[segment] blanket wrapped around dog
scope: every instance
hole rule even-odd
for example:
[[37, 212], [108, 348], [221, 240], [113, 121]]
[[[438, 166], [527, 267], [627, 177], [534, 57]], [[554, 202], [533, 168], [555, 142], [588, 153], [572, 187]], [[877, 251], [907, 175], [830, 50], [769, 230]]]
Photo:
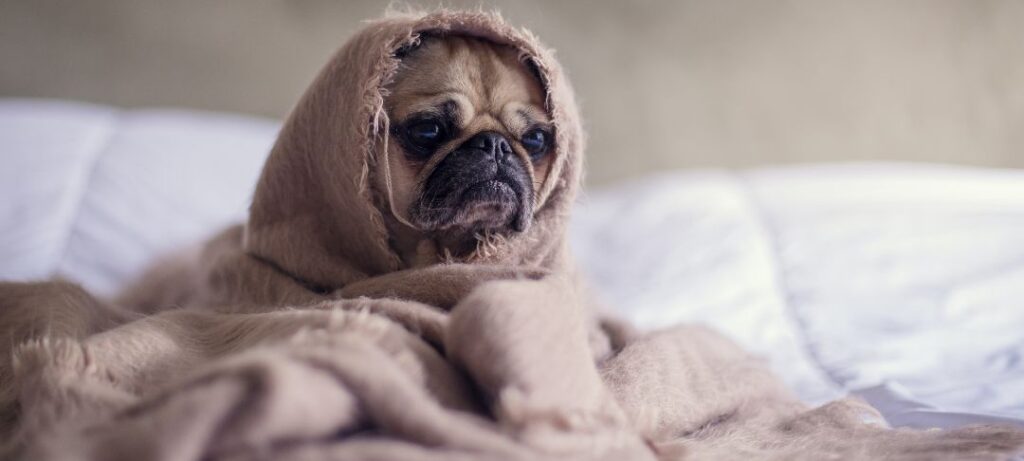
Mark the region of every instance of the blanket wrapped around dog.
[[[342, 459], [349, 460], [575, 459], [590, 460], [713, 459], [1004, 459], [1024, 445], [1024, 434], [1011, 428], [978, 427], [949, 431], [889, 429], [877, 412], [861, 401], [845, 400], [810, 409], [790, 394], [760, 362], [713, 332], [689, 326], [641, 334], [597, 315], [577, 279], [566, 248], [565, 226], [581, 175], [583, 136], [570, 86], [552, 55], [531, 35], [486, 12], [442, 12], [395, 15], [371, 23], [339, 51], [304, 96], [285, 125], [261, 176], [247, 225], [228, 230], [202, 248], [161, 264], [114, 304], [99, 301], [70, 283], [0, 284], [0, 387], [0, 430], [5, 458], [128, 460]], [[391, 249], [383, 215], [388, 208], [386, 85], [399, 69], [400, 52], [426, 34], [463, 34], [517, 48], [543, 84], [556, 132], [554, 163], [538, 197], [533, 223], [527, 231], [507, 238], [487, 238], [471, 256], [410, 268]]]

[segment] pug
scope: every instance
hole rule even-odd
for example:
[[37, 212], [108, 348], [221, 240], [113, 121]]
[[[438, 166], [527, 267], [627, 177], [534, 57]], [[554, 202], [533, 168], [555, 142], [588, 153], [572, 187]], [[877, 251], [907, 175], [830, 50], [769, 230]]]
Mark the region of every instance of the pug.
[[426, 36], [415, 45], [399, 51], [401, 63], [395, 78], [386, 88], [385, 108], [391, 125], [386, 142], [387, 164], [379, 190], [391, 190], [385, 219], [397, 251], [410, 267], [429, 265], [444, 257], [461, 257], [473, 251], [482, 240], [525, 232], [532, 223], [535, 199], [551, 167], [554, 135], [553, 126], [545, 107], [545, 92], [536, 71], [512, 48], [465, 36]]
[[[373, 154], [367, 158], [366, 178], [375, 183], [370, 197], [386, 228], [388, 249], [401, 259], [400, 269], [359, 277], [360, 264], [346, 265], [334, 273], [330, 242], [341, 229], [325, 226], [338, 216], [329, 211], [346, 212], [326, 203], [339, 197], [325, 193], [331, 188], [311, 183], [349, 179], [359, 171], [346, 171], [347, 178], [308, 169], [337, 164], [318, 158], [335, 154], [332, 144], [362, 141], [336, 137], [346, 127], [330, 126], [334, 116], [341, 125], [352, 108], [334, 105], [334, 93], [352, 90], [334, 86], [348, 83], [346, 71], [331, 62], [286, 124], [258, 184], [248, 225], [233, 227], [178, 262], [163, 262], [118, 298], [125, 304], [151, 313], [168, 305], [254, 303], [306, 302], [310, 299], [391, 298], [416, 301], [440, 308], [452, 307], [480, 284], [491, 281], [546, 278], [552, 270], [544, 266], [494, 263], [482, 254], [495, 239], [513, 239], [531, 229], [546, 176], [557, 171], [556, 127], [547, 108], [547, 91], [538, 72], [518, 49], [465, 35], [424, 33], [414, 44], [393, 51], [398, 66], [382, 87], [384, 123], [374, 119]], [[337, 284], [338, 272], [353, 279]], [[343, 219], [363, 219], [357, 211]], [[352, 226], [359, 231], [368, 232], [371, 226]]]

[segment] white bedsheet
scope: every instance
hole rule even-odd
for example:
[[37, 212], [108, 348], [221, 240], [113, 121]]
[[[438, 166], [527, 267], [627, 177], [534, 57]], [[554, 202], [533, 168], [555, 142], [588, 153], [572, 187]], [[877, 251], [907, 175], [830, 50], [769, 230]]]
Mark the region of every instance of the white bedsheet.
[[[610, 309], [650, 329], [691, 321], [710, 323], [766, 358], [805, 400], [815, 403], [853, 392], [877, 405], [893, 425], [950, 427], [980, 421], [1024, 421], [1024, 172], [919, 165], [873, 164], [794, 167], [741, 172], [713, 171], [665, 173], [590, 192], [581, 200], [572, 231], [574, 251]], [[244, 216], [251, 190], [278, 126], [274, 121], [229, 115], [167, 110], [124, 111], [100, 106], [38, 100], [0, 100], [0, 279], [29, 280], [58, 276], [70, 278], [101, 294], [110, 294], [156, 255], [191, 243]]]

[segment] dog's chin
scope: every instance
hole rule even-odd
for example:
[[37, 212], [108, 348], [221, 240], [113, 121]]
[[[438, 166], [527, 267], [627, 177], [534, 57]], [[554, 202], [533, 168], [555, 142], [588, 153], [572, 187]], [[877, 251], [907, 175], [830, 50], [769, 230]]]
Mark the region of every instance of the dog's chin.
[[463, 234], [470, 236], [480, 233], [505, 233], [525, 230], [527, 223], [524, 219], [524, 207], [523, 198], [514, 185], [500, 179], [490, 179], [471, 184], [460, 190], [452, 191], [444, 206], [438, 207], [436, 203], [432, 206], [421, 202], [419, 212], [414, 214], [428, 219], [419, 221], [420, 227], [434, 234]]
[[471, 232], [490, 231], [501, 231], [505, 229], [511, 229], [518, 216], [520, 209], [518, 194], [510, 184], [499, 180], [486, 180], [467, 187], [462, 193], [454, 214], [449, 222], [444, 224], [439, 230], [463, 229]]

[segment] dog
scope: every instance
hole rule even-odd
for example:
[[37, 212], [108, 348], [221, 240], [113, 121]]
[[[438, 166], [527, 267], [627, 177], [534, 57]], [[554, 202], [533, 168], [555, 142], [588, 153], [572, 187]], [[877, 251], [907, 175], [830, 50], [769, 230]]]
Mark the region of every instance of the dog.
[[[557, 142], [557, 135], [574, 140], [571, 130], [559, 134], [550, 107], [551, 91], [534, 55], [528, 57], [524, 50], [465, 34], [425, 33], [389, 52], [386, 61], [396, 66], [386, 73], [367, 113], [374, 118], [369, 134], [357, 104], [364, 102], [361, 82], [350, 79], [358, 70], [333, 60], [317, 78], [282, 129], [258, 183], [247, 224], [228, 229], [204, 245], [200, 251], [158, 264], [118, 299], [138, 311], [154, 312], [169, 306], [305, 303], [324, 298], [398, 298], [449, 309], [479, 284], [492, 280], [539, 279], [549, 274], [548, 264], [562, 256], [562, 237], [547, 229], [537, 213], [547, 211], [551, 222], [563, 218], [562, 202], [553, 204], [551, 194], [570, 194], [575, 182], [574, 170], [560, 169], [568, 144], [578, 149], [579, 143]], [[528, 254], [532, 264], [487, 263], [481, 254], [503, 242]], [[351, 42], [336, 59], [347, 59], [366, 50]], [[359, 69], [374, 69], [366, 62]]]
[[535, 198], [550, 169], [554, 129], [545, 107], [545, 93], [536, 71], [514, 49], [467, 36], [427, 36], [401, 52], [401, 65], [393, 81], [388, 86], [384, 103], [390, 122], [387, 145], [388, 166], [379, 189], [390, 190], [390, 215], [385, 217], [395, 247], [404, 260], [419, 260], [418, 265], [428, 264], [435, 253], [459, 256], [472, 251], [483, 238], [525, 232], [532, 222]]

